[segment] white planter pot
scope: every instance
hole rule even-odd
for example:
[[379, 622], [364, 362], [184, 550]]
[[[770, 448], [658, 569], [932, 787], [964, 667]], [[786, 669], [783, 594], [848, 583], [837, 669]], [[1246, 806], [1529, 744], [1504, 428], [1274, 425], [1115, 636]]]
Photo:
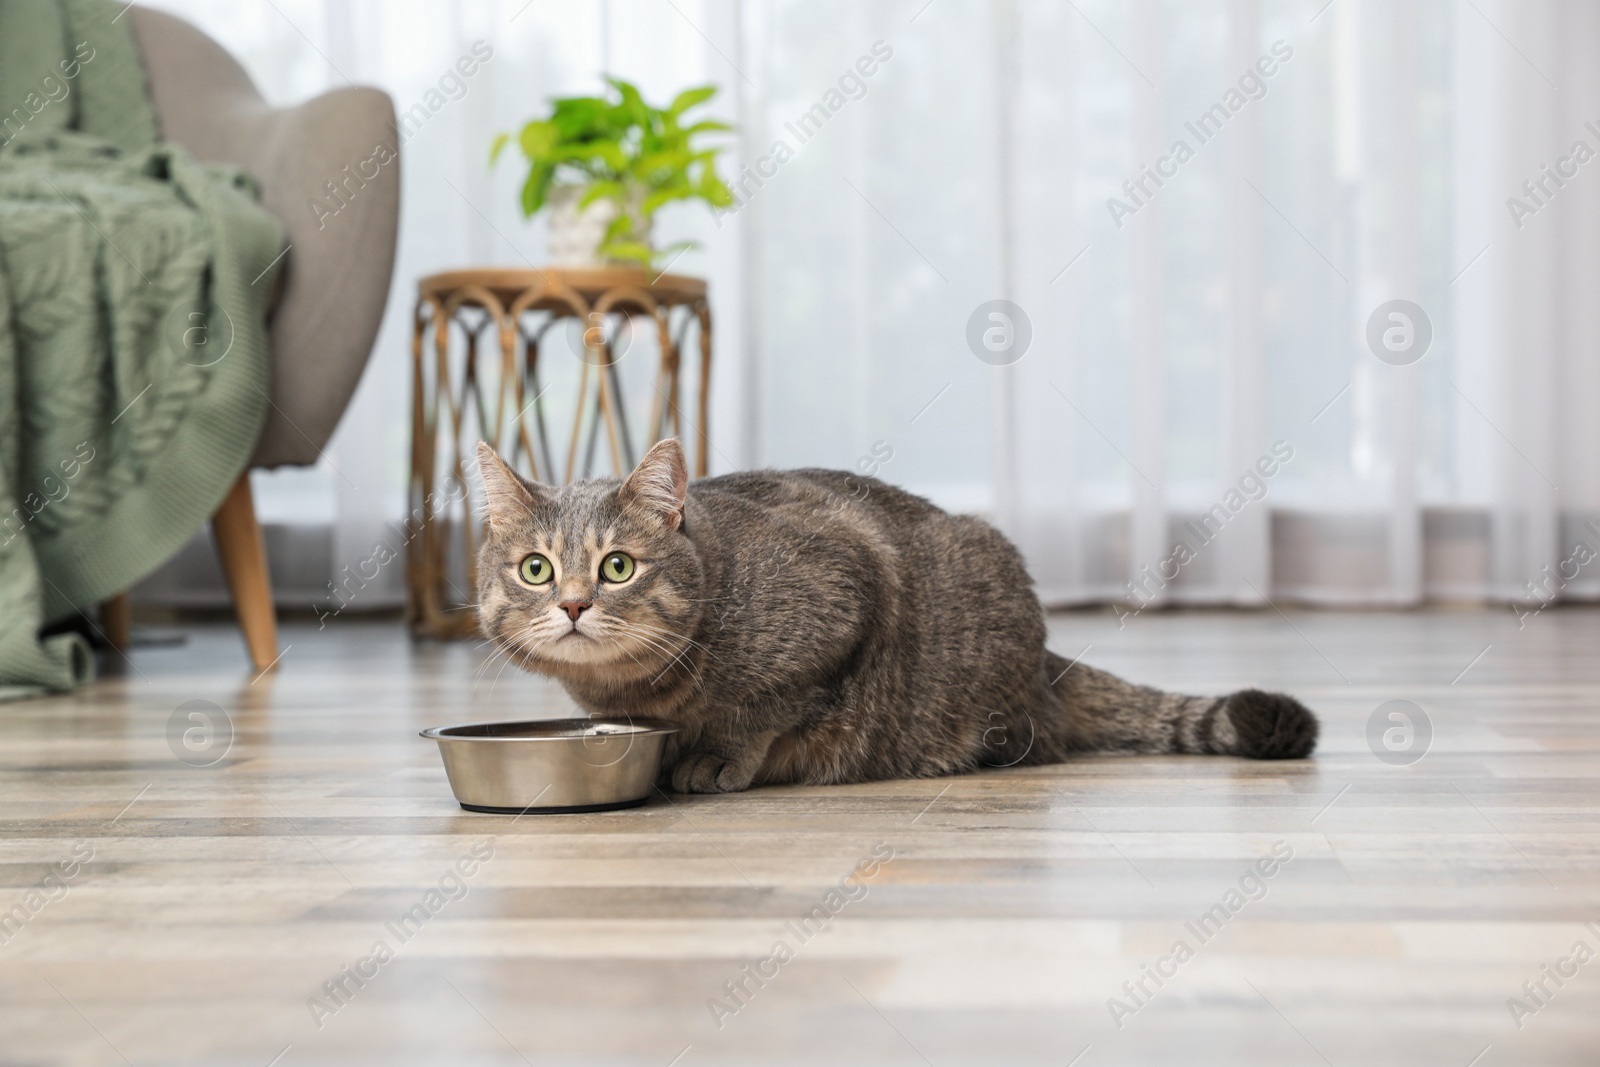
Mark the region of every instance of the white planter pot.
[[[618, 215], [618, 206], [609, 199], [597, 200], [580, 211], [578, 205], [586, 190], [579, 186], [559, 186], [552, 188], [548, 197], [549, 255], [552, 262], [558, 266], [596, 268], [613, 265], [618, 262], [601, 257], [597, 251], [605, 238], [606, 230]], [[652, 226], [647, 222], [643, 229], [634, 231], [633, 239], [650, 244]]]

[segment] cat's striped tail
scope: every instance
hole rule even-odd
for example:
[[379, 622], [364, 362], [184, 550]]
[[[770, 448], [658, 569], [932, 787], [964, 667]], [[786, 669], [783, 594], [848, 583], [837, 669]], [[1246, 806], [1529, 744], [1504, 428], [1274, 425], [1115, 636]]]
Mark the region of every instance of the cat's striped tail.
[[1233, 754], [1256, 759], [1301, 759], [1311, 754], [1318, 736], [1318, 722], [1313, 713], [1293, 697], [1249, 688], [1223, 697], [1191, 697], [1131, 684], [1110, 674], [1047, 652], [1045, 681], [1066, 714], [1066, 744], [1075, 751], [1117, 751], [1133, 753]]

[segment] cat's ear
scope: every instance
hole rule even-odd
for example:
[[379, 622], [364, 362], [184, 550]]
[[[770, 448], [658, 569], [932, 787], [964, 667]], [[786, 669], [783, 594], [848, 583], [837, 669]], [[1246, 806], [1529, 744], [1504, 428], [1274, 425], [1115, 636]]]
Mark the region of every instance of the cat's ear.
[[480, 441], [476, 451], [481, 482], [484, 494], [484, 516], [493, 528], [503, 528], [510, 522], [523, 518], [537, 506], [548, 501], [549, 493], [548, 488], [523, 478], [505, 463], [488, 443]]
[[673, 530], [681, 528], [684, 517], [684, 509], [688, 478], [686, 459], [680, 443], [674, 437], [660, 441], [651, 447], [619, 489], [618, 500], [624, 508], [646, 516]]

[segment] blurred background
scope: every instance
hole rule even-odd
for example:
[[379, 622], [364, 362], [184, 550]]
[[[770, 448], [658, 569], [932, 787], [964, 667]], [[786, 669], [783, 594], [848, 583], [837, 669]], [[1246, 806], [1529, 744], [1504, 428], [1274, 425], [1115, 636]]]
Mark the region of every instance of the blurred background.
[[[403, 115], [479, 40], [493, 55], [403, 146], [400, 252], [383, 328], [355, 401], [318, 467], [252, 475], [280, 608], [326, 604], [338, 568], [364, 558], [407, 511], [411, 322], [417, 277], [452, 267], [546, 263], [545, 225], [521, 217], [518, 168], [487, 163], [492, 135], [515, 130], [551, 96], [600, 92], [605, 71], [635, 81], [652, 101], [708, 81], [722, 87], [709, 112], [738, 125], [720, 167], [740, 202], [725, 212], [684, 205], [662, 211], [657, 237], [701, 241], [670, 269], [708, 278], [717, 333], [711, 408], [712, 473], [757, 465], [854, 467], [995, 521], [1023, 546], [1046, 603], [1407, 605], [1430, 601], [1538, 602], [1600, 596], [1600, 570], [1573, 561], [1577, 544], [1600, 545], [1600, 310], [1600, 199], [1600, 8], [1583, 2], [1240, 0], [1028, 3], [598, 0], [588, 3], [152, 0], [204, 29], [238, 58], [273, 104], [292, 103], [348, 82], [383, 87]], [[205, 534], [134, 593], [142, 603], [228, 604]], [[387, 567], [349, 610], [398, 607], [404, 597], [402, 570]], [[1009, 331], [998, 355], [981, 342], [989, 328]], [[862, 56], [878, 57], [874, 74], [853, 75]], [[796, 125], [820, 101], [827, 121]]]

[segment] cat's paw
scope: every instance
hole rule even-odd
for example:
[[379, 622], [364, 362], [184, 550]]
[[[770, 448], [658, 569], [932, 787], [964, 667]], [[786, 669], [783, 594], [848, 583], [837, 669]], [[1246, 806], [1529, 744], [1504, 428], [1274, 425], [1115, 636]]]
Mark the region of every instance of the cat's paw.
[[750, 786], [755, 772], [745, 770], [736, 762], [718, 754], [707, 752], [691, 752], [684, 755], [672, 770], [671, 783], [674, 790], [680, 793], [714, 793], [743, 791]]

